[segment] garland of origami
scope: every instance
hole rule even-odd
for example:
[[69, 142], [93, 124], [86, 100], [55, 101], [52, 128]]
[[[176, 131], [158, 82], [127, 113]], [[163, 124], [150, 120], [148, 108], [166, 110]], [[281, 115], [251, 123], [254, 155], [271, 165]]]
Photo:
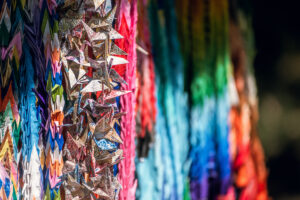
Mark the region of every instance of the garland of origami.
[[[10, 44], [7, 49], [3, 48], [2, 60], [9, 61], [6, 57], [7, 55], [13, 58], [11, 63], [13, 67], [12, 69], [14, 74], [12, 81], [15, 94], [18, 100], [18, 109], [13, 99], [14, 112], [13, 133], [13, 138], [15, 159], [19, 169], [12, 179], [14, 182], [14, 190], [10, 189], [12, 196], [5, 196], [9, 199], [41, 199], [44, 195], [44, 177], [43, 172], [49, 174], [49, 170], [44, 168], [45, 162], [44, 148], [46, 144], [44, 140], [49, 129], [48, 102], [48, 94], [47, 89], [51, 88], [51, 82], [48, 82], [49, 87], [46, 88], [46, 80], [44, 80], [46, 72], [46, 60], [48, 64], [48, 69], [52, 67], [56, 69], [57, 59], [55, 56], [55, 48], [53, 48], [51, 38], [55, 37], [55, 31], [50, 27], [55, 26], [55, 21], [47, 14], [54, 9], [53, 3], [42, 1], [5, 1], [2, 5], [5, 11], [3, 16], [6, 24], [10, 24], [11, 33], [16, 35], [11, 40]], [[4, 70], [5, 74], [2, 80], [11, 77], [7, 73], [12, 71], [9, 65], [9, 70]], [[16, 122], [19, 121], [16, 117], [19, 108], [21, 126], [17, 127]], [[11, 97], [12, 92], [6, 92], [7, 97]], [[2, 44], [7, 45], [5, 41], [1, 41]], [[58, 76], [55, 81], [61, 81]], [[46, 166], [50, 168], [49, 161]], [[6, 103], [0, 104], [6, 107]], [[54, 49], [53, 54], [50, 49]], [[4, 127], [1, 131], [6, 131]], [[4, 141], [1, 145], [6, 145]], [[10, 39], [3, 37], [8, 41]], [[19, 135], [21, 129], [22, 135]], [[17, 145], [21, 147], [18, 150]], [[55, 166], [51, 169], [57, 169]], [[4, 194], [0, 196], [5, 198]]]
[[116, 131], [119, 129], [119, 120], [125, 113], [119, 110], [117, 100], [120, 96], [125, 95], [131, 91], [125, 90], [119, 90], [121, 84], [128, 84], [119, 74], [113, 66], [129, 63], [123, 58], [116, 56], [126, 54], [112, 41], [124, 37], [112, 28], [116, 7], [112, 7], [111, 1], [99, 1], [97, 5], [90, 1], [66, 1], [59, 8], [62, 17], [59, 25], [61, 45], [61, 61], [64, 68], [65, 86], [68, 102], [65, 117], [64, 132], [66, 140], [63, 151], [63, 155], [65, 162], [62, 179], [65, 199], [70, 199], [74, 198], [85, 199], [89, 198], [96, 199], [118, 199], [119, 195], [120, 185], [116, 176], [117, 172], [114, 166], [119, 163], [122, 158], [123, 150], [119, 149], [119, 144], [124, 143]]
[[[16, 199], [20, 198], [25, 199], [39, 198], [41, 194], [40, 167], [40, 162], [38, 152], [38, 148], [40, 120], [38, 114], [36, 103], [36, 96], [34, 92], [36, 76], [35, 69], [37, 60], [31, 54], [36, 50], [32, 40], [31, 30], [27, 27], [32, 23], [31, 12], [28, 12], [28, 6], [24, 7], [24, 2], [14, 1], [2, 1], [0, 5], [1, 11], [0, 19], [1, 29], [1, 69], [1, 101], [1, 114], [2, 118], [0, 126], [1, 126], [0, 166], [1, 170], [0, 193], [0, 197], [6, 199]], [[22, 149], [18, 151], [19, 139], [22, 141]], [[21, 15], [25, 15], [25, 20], [22, 19]], [[36, 189], [36, 194], [31, 191]], [[30, 182], [31, 178], [35, 182]]]
[[215, 0], [211, 1], [204, 0], [198, 1], [178, 1], [178, 19], [180, 27], [180, 37], [184, 45], [182, 50], [185, 62], [185, 70], [186, 90], [190, 93], [191, 113], [190, 119], [191, 131], [190, 141], [191, 145], [190, 157], [192, 162], [190, 172], [190, 185], [191, 199], [213, 199], [219, 196], [231, 195], [229, 188], [231, 184], [231, 169], [230, 165], [228, 131], [229, 127], [228, 118], [230, 107], [228, 93], [229, 60], [228, 31], [228, 8], [227, 1], [219, 1]]
[[152, 46], [152, 51], [155, 65], [155, 69], [157, 104], [157, 110], [155, 143], [148, 153], [148, 157], [141, 162], [137, 162], [137, 175], [139, 182], [137, 196], [138, 199], [182, 199], [184, 192], [187, 174], [188, 163], [186, 162], [189, 148], [188, 143], [188, 130], [187, 95], [183, 90], [183, 78], [179, 75], [183, 73], [183, 64], [179, 49], [180, 48], [177, 37], [176, 19], [173, 0], [163, 1], [150, 0], [148, 4], [149, 17]]
[[44, 192], [43, 194], [45, 199], [60, 199], [60, 191], [59, 189], [61, 181], [59, 177], [62, 175], [62, 171], [64, 164], [62, 155], [62, 151], [64, 140], [62, 133], [62, 126], [64, 118], [64, 113], [63, 111], [65, 102], [63, 94], [64, 90], [62, 84], [62, 75], [60, 59], [60, 44], [58, 36], [58, 21], [56, 11], [56, 2], [48, 2], [44, 1], [41, 9], [43, 17], [42, 16], [41, 26], [45, 57], [45, 62], [46, 70], [43, 75], [44, 79], [41, 83], [45, 81], [47, 83], [42, 85], [41, 92], [46, 90], [49, 94], [40, 95], [41, 98], [45, 98], [47, 101], [47, 107], [45, 105], [45, 111], [48, 107], [48, 116], [45, 116], [45, 131], [42, 138], [43, 139], [41, 151], [44, 153], [45, 158], [41, 158], [41, 161], [44, 161], [43, 167], [44, 187]]
[[138, 139], [137, 145], [137, 149], [138, 157], [142, 159], [142, 158], [147, 157], [149, 150], [155, 141], [155, 126], [157, 109], [156, 108], [155, 83], [155, 76], [153, 56], [152, 54], [150, 36], [149, 24], [147, 8], [147, 1], [138, 1], [138, 12], [137, 37], [137, 42], [139, 46], [137, 46], [137, 68], [136, 72], [137, 74], [136, 109], [136, 131]]
[[124, 39], [116, 42], [117, 45], [122, 49], [127, 52], [127, 56], [128, 64], [126, 64], [126, 69], [124, 73], [124, 79], [128, 84], [122, 84], [122, 89], [134, 92], [120, 98], [121, 112], [127, 112], [121, 119], [121, 137], [124, 142], [120, 146], [124, 153], [124, 159], [120, 162], [119, 166], [119, 174], [118, 178], [122, 188], [120, 192], [120, 199], [125, 200], [129, 199], [134, 200], [135, 198], [135, 193], [137, 185], [137, 181], [135, 179], [135, 135], [135, 114], [134, 116], [135, 108], [135, 93], [134, 95], [136, 84], [136, 44], [135, 40], [136, 36], [137, 10], [137, 0], [123, 0], [119, 2], [118, 19], [116, 23], [116, 28], [120, 34], [124, 36]]
[[[231, 153], [235, 187], [237, 188], [236, 198], [241, 200], [250, 199], [268, 199], [266, 180], [267, 175], [262, 147], [259, 140], [256, 129], [257, 117], [257, 98], [255, 82], [251, 67], [252, 67], [253, 53], [253, 34], [249, 24], [250, 24], [249, 16], [246, 16], [243, 12], [239, 10], [238, 19], [230, 24], [231, 51], [231, 55], [234, 65], [234, 79], [236, 87], [237, 101], [232, 105], [230, 113], [231, 127], [230, 133], [231, 143]], [[243, 20], [244, 26], [239, 26], [240, 19]]]

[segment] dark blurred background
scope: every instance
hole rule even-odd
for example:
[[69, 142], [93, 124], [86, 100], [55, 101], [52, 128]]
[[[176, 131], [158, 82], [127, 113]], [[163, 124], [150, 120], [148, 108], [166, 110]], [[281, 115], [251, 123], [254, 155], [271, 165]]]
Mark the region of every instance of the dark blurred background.
[[258, 87], [260, 108], [260, 114], [259, 131], [265, 151], [269, 173], [268, 185], [270, 194], [273, 199], [286, 200], [300, 200], [300, 100], [300, 10], [296, 0], [253, 0], [253, 23], [256, 42], [256, 56], [254, 64]]

